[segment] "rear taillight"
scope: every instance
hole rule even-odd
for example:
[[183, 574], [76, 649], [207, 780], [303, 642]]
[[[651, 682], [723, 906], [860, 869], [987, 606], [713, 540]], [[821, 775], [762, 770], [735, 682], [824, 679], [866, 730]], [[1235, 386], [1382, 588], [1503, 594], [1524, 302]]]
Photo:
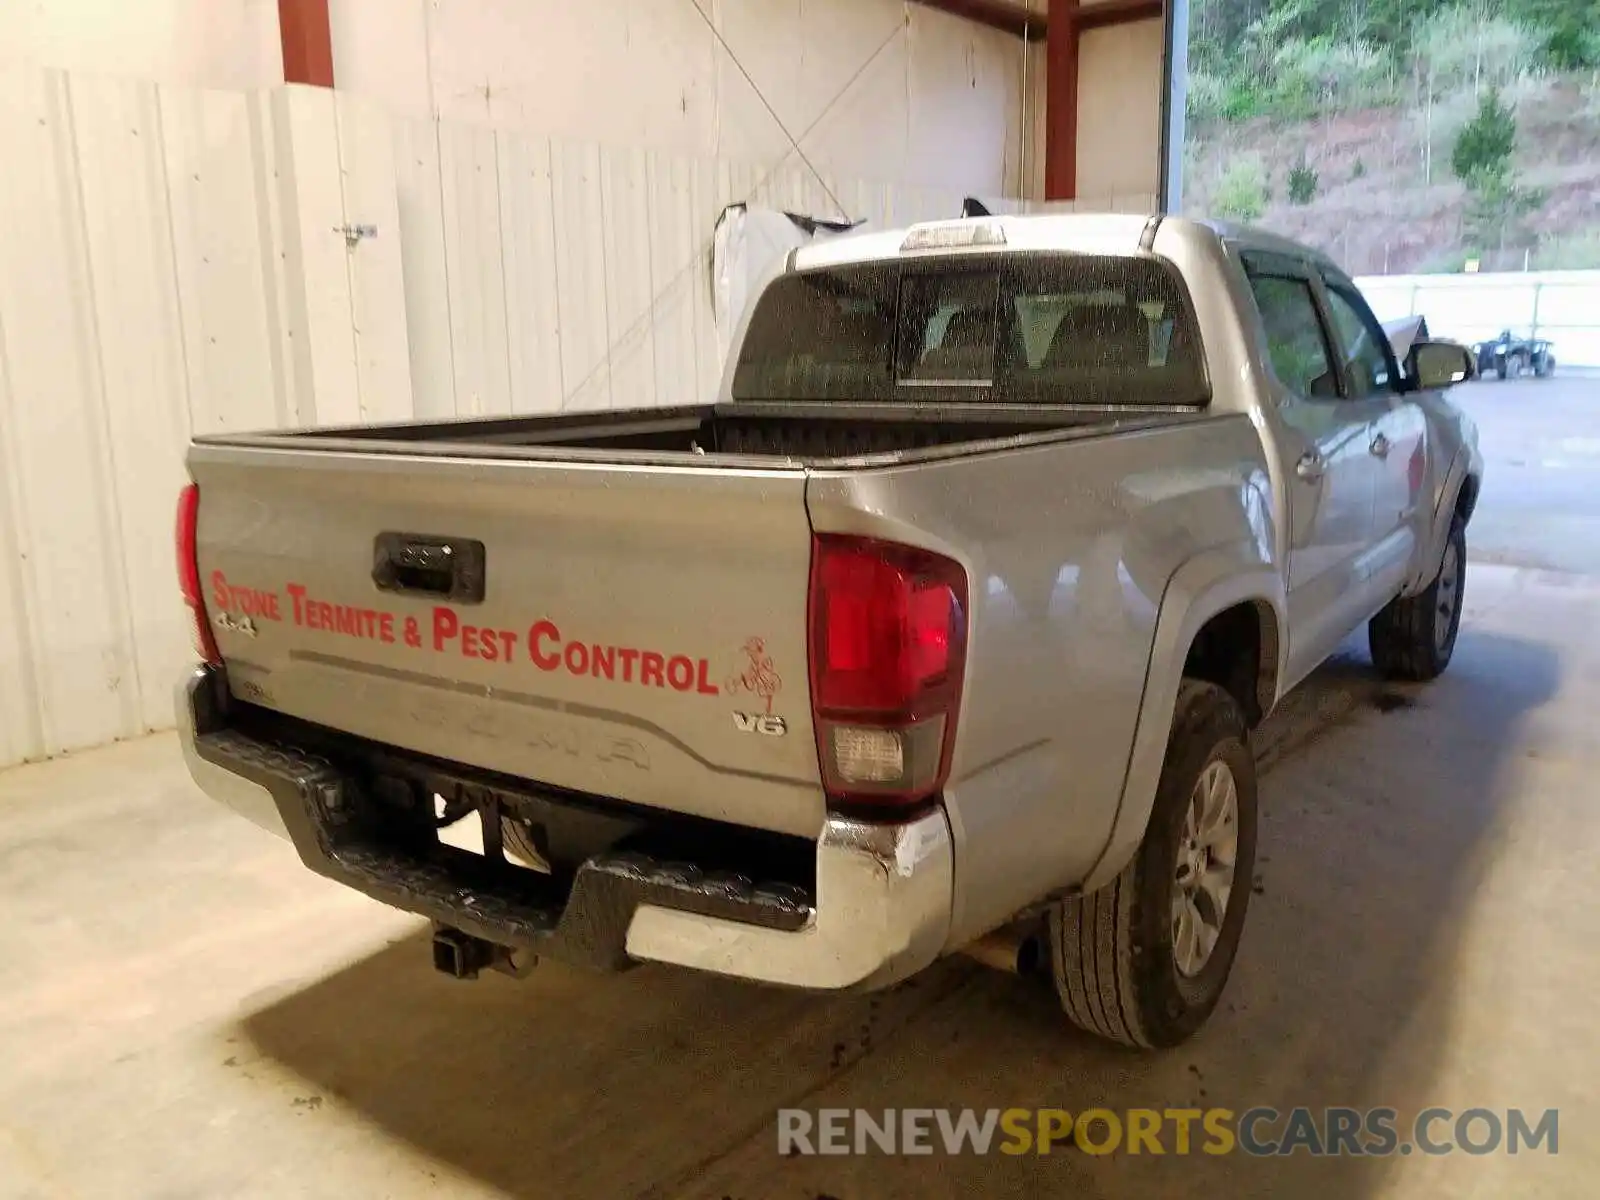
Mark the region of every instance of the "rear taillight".
[[928, 551], [873, 539], [819, 534], [814, 541], [810, 583], [810, 677], [814, 724], [823, 779], [833, 809], [891, 816], [924, 803], [939, 792], [948, 776], [963, 683], [967, 634], [967, 574], [959, 563]]
[[197, 532], [199, 493], [197, 485], [190, 483], [183, 488], [178, 501], [176, 523], [176, 552], [179, 581], [184, 600], [191, 612], [194, 647], [206, 663], [221, 665], [222, 659], [209, 624], [201, 585], [197, 555]]

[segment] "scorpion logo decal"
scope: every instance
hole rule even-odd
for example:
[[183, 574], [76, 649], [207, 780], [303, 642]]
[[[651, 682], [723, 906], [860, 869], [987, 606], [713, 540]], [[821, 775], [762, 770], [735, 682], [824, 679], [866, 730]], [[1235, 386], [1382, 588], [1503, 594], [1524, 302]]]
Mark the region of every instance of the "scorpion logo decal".
[[726, 691], [730, 694], [744, 691], [761, 699], [765, 706], [765, 714], [771, 715], [773, 698], [782, 690], [782, 680], [775, 668], [771, 656], [767, 653], [763, 637], [752, 637], [747, 639], [741, 648], [745, 662], [730, 675], [725, 685]]

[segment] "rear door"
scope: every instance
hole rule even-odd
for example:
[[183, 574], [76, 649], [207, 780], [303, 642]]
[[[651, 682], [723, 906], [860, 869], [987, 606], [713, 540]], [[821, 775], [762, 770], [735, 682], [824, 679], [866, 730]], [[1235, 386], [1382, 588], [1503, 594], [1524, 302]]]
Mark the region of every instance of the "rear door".
[[211, 620], [236, 697], [285, 714], [415, 752], [576, 791], [814, 837], [824, 820], [806, 677], [806, 614], [810, 543], [802, 471], [433, 457], [401, 452], [231, 446], [224, 442], [196, 445], [189, 460], [199, 490], [199, 561]]
[[1368, 447], [1374, 466], [1374, 510], [1372, 539], [1362, 560], [1362, 572], [1370, 579], [1373, 592], [1382, 599], [1400, 587], [1409, 571], [1416, 544], [1416, 514], [1423, 500], [1426, 458], [1426, 424], [1420, 409], [1400, 393], [1401, 374], [1390, 341], [1353, 282], [1333, 273], [1323, 272], [1323, 294], [1348, 399], [1368, 408], [1372, 427]]
[[1367, 404], [1344, 397], [1340, 372], [1319, 307], [1316, 285], [1305, 264], [1284, 255], [1248, 255], [1245, 260], [1246, 274], [1263, 323], [1271, 366], [1285, 393], [1276, 413], [1282, 428], [1292, 534], [1289, 561], [1290, 677], [1296, 679], [1325, 658], [1363, 616], [1364, 597], [1361, 558], [1372, 540], [1375, 475], [1369, 450], [1373, 414]]

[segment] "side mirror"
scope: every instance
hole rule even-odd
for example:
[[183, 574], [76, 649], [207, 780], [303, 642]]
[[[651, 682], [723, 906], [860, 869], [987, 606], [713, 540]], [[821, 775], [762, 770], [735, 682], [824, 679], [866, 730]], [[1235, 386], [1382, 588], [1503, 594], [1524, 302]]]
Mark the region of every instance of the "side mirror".
[[1476, 358], [1468, 348], [1457, 343], [1445, 341], [1422, 341], [1414, 344], [1409, 354], [1410, 376], [1419, 389], [1428, 390], [1445, 388], [1475, 377]]

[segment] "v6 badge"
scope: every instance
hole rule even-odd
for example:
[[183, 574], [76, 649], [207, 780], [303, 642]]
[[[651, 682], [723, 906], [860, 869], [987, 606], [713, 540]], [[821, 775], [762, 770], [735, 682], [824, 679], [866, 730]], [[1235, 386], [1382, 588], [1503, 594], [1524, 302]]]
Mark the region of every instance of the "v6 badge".
[[783, 737], [787, 732], [787, 723], [783, 717], [769, 714], [748, 713], [735, 711], [733, 717], [736, 728], [743, 733], [754, 733], [774, 737]]

